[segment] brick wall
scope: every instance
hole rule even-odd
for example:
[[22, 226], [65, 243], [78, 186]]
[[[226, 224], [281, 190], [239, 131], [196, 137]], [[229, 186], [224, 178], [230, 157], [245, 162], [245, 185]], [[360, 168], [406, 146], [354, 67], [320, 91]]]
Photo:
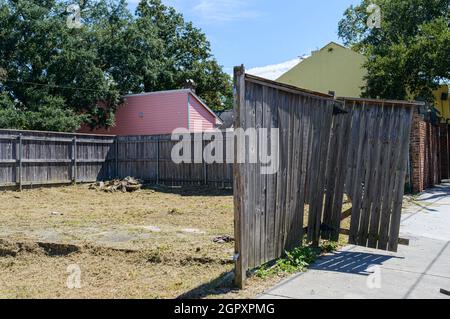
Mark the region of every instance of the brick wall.
[[[441, 147], [447, 155], [449, 144], [447, 139], [444, 141], [440, 140], [440, 131], [444, 131], [441, 127], [433, 125], [431, 122], [425, 121], [416, 108], [413, 118], [410, 143], [410, 161], [411, 189], [413, 193], [419, 193], [423, 191], [427, 188], [435, 186], [441, 182], [441, 167], [446, 167], [445, 169], [448, 173], [448, 155], [441, 159]], [[445, 162], [447, 166], [442, 163]]]
[[424, 170], [425, 162], [425, 149], [426, 125], [425, 121], [421, 118], [416, 109], [413, 116], [413, 120], [412, 124], [410, 140], [410, 163], [411, 167], [410, 171], [411, 177], [411, 187], [413, 193], [417, 193], [422, 192], [425, 188], [425, 168]]

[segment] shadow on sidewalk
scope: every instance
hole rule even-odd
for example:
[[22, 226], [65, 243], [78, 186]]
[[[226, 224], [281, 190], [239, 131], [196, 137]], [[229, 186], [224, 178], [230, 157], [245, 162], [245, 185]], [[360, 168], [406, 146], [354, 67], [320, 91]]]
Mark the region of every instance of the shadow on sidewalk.
[[397, 258], [398, 259], [404, 259], [402, 258], [393, 256], [377, 254], [346, 251], [339, 251], [331, 255], [322, 257], [308, 269], [354, 274], [363, 275], [370, 275], [372, 272], [367, 269], [374, 266], [380, 266], [389, 259]]
[[428, 189], [423, 192], [421, 196], [419, 196], [418, 201], [424, 201], [439, 200], [450, 196], [450, 183], [448, 182], [443, 182], [443, 183], [432, 188]]

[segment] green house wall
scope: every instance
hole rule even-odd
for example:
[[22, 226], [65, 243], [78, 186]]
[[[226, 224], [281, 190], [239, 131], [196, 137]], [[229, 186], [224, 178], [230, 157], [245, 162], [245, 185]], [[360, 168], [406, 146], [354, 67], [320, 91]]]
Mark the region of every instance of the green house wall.
[[367, 72], [363, 65], [365, 61], [364, 56], [350, 49], [333, 42], [332, 42], [320, 50], [315, 52], [292, 69], [281, 76], [277, 81], [303, 88], [324, 93], [331, 91], [335, 92], [337, 96], [346, 97], [361, 97], [362, 88], [365, 84], [364, 78]]

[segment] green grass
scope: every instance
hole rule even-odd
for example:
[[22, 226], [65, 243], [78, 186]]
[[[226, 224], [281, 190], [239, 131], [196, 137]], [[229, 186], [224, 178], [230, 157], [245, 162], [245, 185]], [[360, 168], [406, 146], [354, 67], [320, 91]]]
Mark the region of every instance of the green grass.
[[285, 256], [277, 260], [275, 264], [271, 263], [267, 263], [256, 269], [255, 274], [258, 277], [263, 279], [272, 276], [282, 274], [291, 274], [306, 271], [309, 266], [316, 261], [319, 256], [325, 253], [329, 253], [335, 251], [339, 246], [337, 242], [323, 241], [319, 247], [306, 246], [298, 247], [291, 251], [285, 252]]

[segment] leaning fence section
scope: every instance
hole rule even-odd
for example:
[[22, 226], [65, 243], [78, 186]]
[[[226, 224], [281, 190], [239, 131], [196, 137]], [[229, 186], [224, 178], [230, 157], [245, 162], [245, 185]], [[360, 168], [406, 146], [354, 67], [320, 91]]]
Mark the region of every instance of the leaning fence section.
[[[326, 183], [325, 169], [328, 147], [328, 141], [331, 131], [335, 102], [331, 96], [314, 94], [294, 88], [248, 75], [239, 67], [235, 72], [235, 128], [248, 129], [265, 127], [269, 132], [278, 128], [279, 138], [269, 142], [279, 144], [279, 163], [277, 173], [268, 175], [261, 174], [261, 165], [247, 162], [235, 164], [234, 183], [235, 207], [236, 283], [241, 287], [245, 279], [246, 271], [281, 256], [285, 251], [302, 243], [305, 225], [309, 225], [308, 237], [316, 239], [320, 228], [320, 213], [322, 209], [321, 191]], [[258, 152], [258, 144], [248, 142], [246, 159], [254, 152]]]
[[[349, 235], [349, 243], [387, 250], [396, 251], [399, 239], [400, 216], [407, 166], [409, 141], [413, 104], [401, 101], [383, 101], [363, 99], [335, 99], [331, 96], [308, 91], [249, 75], [241, 67], [235, 69], [235, 128], [247, 129], [256, 128], [278, 129], [279, 137], [269, 142], [279, 144], [279, 168], [275, 174], [267, 175], [261, 174], [261, 165], [248, 162], [236, 164], [234, 174], [235, 214], [236, 282], [239, 286], [243, 285], [247, 271], [282, 256], [285, 251], [302, 244], [304, 238], [315, 245], [322, 239], [337, 240], [342, 233]], [[352, 201], [350, 229], [341, 229], [344, 194]], [[257, 142], [249, 141], [246, 150], [246, 158], [259, 151]]]
[[[343, 156], [337, 159], [329, 157], [328, 161], [327, 176], [328, 182], [335, 183], [336, 187], [331, 187], [325, 190], [325, 208], [323, 213], [322, 238], [337, 240], [341, 231], [342, 209], [343, 193], [351, 200], [352, 205], [350, 229], [344, 232], [349, 235], [349, 243], [384, 250], [397, 251], [399, 239], [400, 220], [409, 151], [409, 136], [411, 127], [413, 107], [410, 103], [398, 101], [384, 101], [356, 99], [341, 99], [344, 112], [341, 119], [335, 118], [335, 126], [340, 120], [346, 123], [341, 127], [334, 126], [329, 151], [332, 157], [336, 153]], [[348, 135], [345, 139], [339, 140], [335, 135]], [[334, 208], [330, 209], [329, 201], [337, 204]], [[336, 165], [340, 166], [337, 170], [332, 168]], [[334, 176], [338, 171], [338, 177]]]

